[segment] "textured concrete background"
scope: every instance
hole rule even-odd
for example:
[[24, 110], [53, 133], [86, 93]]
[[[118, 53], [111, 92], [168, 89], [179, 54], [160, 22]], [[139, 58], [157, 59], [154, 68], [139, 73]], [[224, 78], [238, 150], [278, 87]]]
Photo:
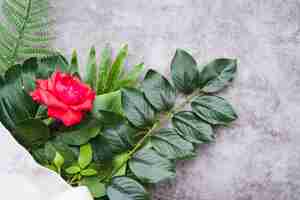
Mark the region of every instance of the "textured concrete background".
[[227, 98], [233, 103], [240, 117], [230, 128], [218, 129], [218, 135], [216, 143], [200, 148], [196, 159], [179, 163], [176, 180], [156, 187], [153, 195], [155, 200], [221, 200], [225, 199], [240, 200], [295, 200], [300, 198], [300, 53], [300, 0], [138, 0], [127, 1], [121, 0], [63, 0], [59, 1], [51, 0], [54, 8], [50, 14], [58, 19], [54, 27], [60, 36], [52, 45], [70, 56], [71, 48], [78, 48], [81, 59], [81, 63], [85, 63], [88, 48], [94, 44], [99, 50], [109, 41], [115, 49], [121, 45], [128, 42], [130, 50], [130, 58], [127, 65], [134, 64], [139, 61], [144, 61], [149, 68], [155, 68], [168, 75], [170, 61], [177, 47], [189, 50], [197, 59], [199, 63], [205, 63], [216, 57], [235, 57], [239, 59], [239, 73], [232, 87], [221, 94]]

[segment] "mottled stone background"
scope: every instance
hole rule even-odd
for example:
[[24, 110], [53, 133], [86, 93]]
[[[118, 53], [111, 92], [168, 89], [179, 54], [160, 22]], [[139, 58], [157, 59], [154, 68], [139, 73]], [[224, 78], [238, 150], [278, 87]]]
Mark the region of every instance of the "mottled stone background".
[[196, 159], [179, 163], [176, 180], [156, 187], [152, 197], [157, 200], [221, 200], [225, 199], [238, 200], [295, 200], [300, 198], [300, 36], [300, 0], [133, 0], [62, 0], [58, 1], [50, 0], [53, 7], [50, 14], [57, 19], [54, 29], [60, 35], [52, 44], [70, 57], [72, 47], [78, 49], [82, 65], [85, 63], [89, 47], [94, 44], [99, 51], [109, 41], [116, 50], [124, 43], [129, 43], [130, 53], [129, 66], [143, 60], [149, 68], [155, 68], [168, 75], [170, 61], [176, 49], [180, 47], [189, 50], [197, 59], [199, 63], [206, 63], [216, 57], [234, 57], [239, 59], [239, 70], [238, 75], [232, 87], [220, 94], [231, 101], [239, 114], [239, 118], [230, 128], [218, 129], [218, 137], [214, 144], [201, 147]]

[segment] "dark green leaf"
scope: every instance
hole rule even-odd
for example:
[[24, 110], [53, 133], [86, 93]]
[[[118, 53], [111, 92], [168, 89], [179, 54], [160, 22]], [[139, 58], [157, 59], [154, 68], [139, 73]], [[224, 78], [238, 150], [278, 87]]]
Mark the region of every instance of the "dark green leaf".
[[182, 137], [191, 142], [196, 143], [209, 142], [214, 140], [214, 136], [212, 127], [208, 124], [195, 115], [193, 112], [187, 111], [183, 111], [175, 114], [173, 118], [172, 117], [172, 122], [174, 126]]
[[92, 194], [94, 198], [98, 198], [102, 197], [106, 195], [106, 192], [105, 185], [99, 181], [97, 177], [86, 177], [81, 180], [81, 185], [87, 186]]
[[195, 99], [191, 103], [193, 111], [202, 119], [214, 125], [226, 125], [233, 121], [233, 120], [237, 119], [237, 115], [230, 104], [223, 98], [222, 97], [214, 96], [200, 96]]
[[48, 128], [41, 120], [37, 119], [31, 119], [27, 120], [17, 124], [15, 135], [14, 135], [21, 144], [28, 148], [30, 148], [38, 146], [43, 144], [46, 143], [50, 136], [50, 132]]
[[99, 135], [95, 138], [91, 140], [91, 143], [93, 151], [93, 158], [95, 161], [100, 163], [104, 161], [109, 161], [113, 157], [113, 153], [112, 148], [109, 141], [101, 134], [102, 135]]
[[102, 136], [108, 141], [111, 148], [114, 153], [120, 153], [125, 151], [129, 149], [134, 142], [134, 136], [136, 135], [137, 131], [137, 130], [132, 127], [127, 123], [123, 120], [124, 121], [121, 121], [117, 124], [104, 128]]
[[142, 89], [146, 97], [153, 107], [158, 111], [167, 110], [171, 109], [174, 105], [176, 97], [175, 89], [166, 78], [161, 75], [157, 72], [153, 70], [149, 70], [146, 75], [144, 80], [142, 84]]
[[80, 152], [78, 162], [79, 166], [83, 169], [87, 167], [91, 162], [93, 157], [93, 153], [92, 148], [90, 144], [87, 144], [80, 147]]
[[88, 61], [88, 63], [86, 67], [86, 71], [83, 81], [88, 84], [93, 88], [95, 89], [97, 78], [97, 70], [96, 55], [96, 51], [94, 45], [90, 50]]
[[63, 72], [68, 72], [69, 66], [68, 62], [65, 57], [64, 57], [61, 55], [56, 55], [58, 56], [53, 56], [45, 58], [40, 59], [38, 62], [38, 77], [43, 78], [49, 78], [53, 72], [57, 69], [58, 69]]
[[72, 53], [72, 55], [69, 69], [68, 70], [70, 73], [75, 74], [79, 74], [79, 71], [78, 58], [76, 50], [74, 49]]
[[44, 166], [48, 164], [48, 160], [45, 154], [45, 152], [44, 148], [38, 148], [40, 149], [36, 149], [31, 152], [35, 160], [39, 163]]
[[203, 87], [202, 88], [201, 90], [208, 93], [212, 93], [220, 91], [222, 89], [228, 85], [233, 79], [237, 70], [237, 60], [233, 59], [219, 58], [221, 59], [217, 59], [206, 65], [201, 69], [199, 81], [200, 81], [199, 85]]
[[149, 148], [144, 148], [135, 153], [134, 156], [130, 159], [129, 164], [129, 166], [132, 172], [141, 180], [150, 183], [155, 183], [168, 179], [176, 177], [175, 176], [174, 165], [175, 164], [170, 161], [156, 153], [155, 151]]
[[172, 79], [175, 85], [178, 90], [184, 93], [189, 93], [194, 92], [192, 91], [198, 87], [198, 85], [199, 73], [197, 68], [197, 64], [193, 57], [190, 54], [183, 50], [179, 49], [177, 49], [176, 53], [172, 61], [171, 66], [171, 71]]
[[114, 112], [106, 111], [99, 110], [98, 112], [98, 116], [97, 117], [100, 122], [105, 126], [108, 126], [117, 124], [123, 121], [124, 121], [125, 118], [121, 115]]
[[125, 88], [127, 89], [122, 89], [122, 100], [123, 112], [124, 110], [126, 116], [131, 123], [135, 126], [139, 128], [143, 128], [147, 126], [152, 125], [155, 119], [155, 112], [151, 105], [149, 104], [145, 98], [143, 93], [136, 89], [130, 88]]
[[111, 182], [107, 189], [107, 194], [110, 200], [150, 200], [150, 196], [149, 195], [143, 187], [143, 186], [136, 181], [130, 178], [126, 177], [114, 177]]
[[194, 151], [193, 153], [194, 148], [192, 144], [189, 142], [183, 139], [178, 134], [175, 129], [160, 129], [159, 131], [152, 135], [151, 140], [151, 145], [152, 143], [154, 149], [160, 154], [164, 156], [169, 159], [180, 159], [188, 157], [194, 156]]

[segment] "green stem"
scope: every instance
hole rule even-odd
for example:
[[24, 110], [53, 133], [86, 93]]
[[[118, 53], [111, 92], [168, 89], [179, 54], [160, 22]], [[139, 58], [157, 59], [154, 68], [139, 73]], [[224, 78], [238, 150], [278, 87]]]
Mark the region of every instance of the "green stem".
[[181, 103], [175, 107], [170, 111], [165, 113], [165, 114], [162, 118], [152, 125], [152, 126], [146, 133], [143, 138], [142, 137], [139, 141], [131, 151], [127, 154], [127, 158], [114, 170], [113, 171], [109, 177], [107, 177], [107, 180], [112, 178], [132, 157], [134, 153], [135, 154], [149, 137], [159, 128], [171, 119], [175, 113], [181, 110], [188, 104], [192, 101], [193, 98], [201, 94], [200, 90], [196, 90], [196, 91], [186, 97], [186, 99]]
[[29, 19], [32, 5], [32, 0], [28, 0], [28, 5], [26, 9], [26, 15], [21, 27], [19, 31], [18, 30], [19, 35], [17, 40], [16, 43], [12, 56], [11, 56], [9, 65], [11, 66], [15, 64], [14, 62], [16, 61], [19, 47], [20, 47], [21, 42], [24, 35], [24, 32], [26, 28], [27, 23]]

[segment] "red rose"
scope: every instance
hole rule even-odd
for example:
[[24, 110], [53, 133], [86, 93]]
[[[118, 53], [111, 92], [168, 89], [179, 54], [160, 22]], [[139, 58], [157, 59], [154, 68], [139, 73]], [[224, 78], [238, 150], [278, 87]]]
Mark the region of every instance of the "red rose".
[[95, 92], [87, 85], [81, 82], [77, 77], [57, 71], [53, 73], [51, 78], [47, 80], [43, 80], [39, 79], [36, 82], [36, 89], [32, 92], [30, 94], [34, 101], [43, 104], [48, 107], [48, 116], [59, 119], [67, 126], [78, 124], [82, 119], [84, 112], [89, 111], [92, 109], [94, 98], [95, 100]]

